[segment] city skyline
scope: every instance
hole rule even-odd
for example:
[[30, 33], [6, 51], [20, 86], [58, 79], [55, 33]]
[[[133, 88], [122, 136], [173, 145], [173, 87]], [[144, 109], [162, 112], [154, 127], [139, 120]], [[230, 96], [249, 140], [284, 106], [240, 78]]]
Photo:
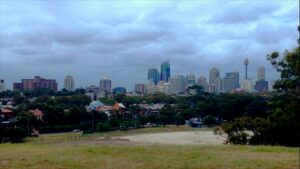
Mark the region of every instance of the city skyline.
[[[112, 92], [112, 88], [124, 87], [129, 92], [133, 91], [138, 91], [142, 90], [140, 86], [138, 90], [137, 89], [137, 85], [144, 85], [145, 91], [148, 84], [149, 86], [150, 93], [161, 90], [164, 91], [169, 89], [159, 89], [165, 82], [169, 86], [171, 92], [176, 94], [184, 92], [186, 86], [196, 84], [201, 85], [205, 91], [218, 93], [221, 92], [230, 92], [236, 89], [245, 89], [244, 82], [246, 82], [248, 87], [246, 88], [251, 88], [251, 90], [245, 90], [249, 92], [253, 92], [255, 87], [254, 82], [259, 83], [259, 91], [268, 90], [268, 80], [266, 80], [266, 72], [264, 66], [258, 66], [256, 73], [256, 79], [254, 78], [240, 77], [240, 74], [246, 73], [247, 69], [242, 72], [232, 71], [228, 72], [224, 72], [224, 77], [217, 67], [212, 67], [209, 71], [208, 76], [202, 75], [197, 76], [193, 73], [185, 74], [181, 74], [171, 75], [170, 77], [167, 82], [159, 78], [160, 74], [156, 68], [149, 68], [147, 74], [145, 75], [147, 80], [144, 82], [136, 82], [134, 85], [133, 90], [127, 88], [122, 85], [111, 85], [113, 84], [112, 80], [107, 77], [101, 78], [99, 85], [90, 84], [86, 86], [82, 87], [76, 87], [74, 78], [70, 73], [65, 76], [64, 83], [62, 88], [57, 88], [56, 90], [62, 89], [66, 89], [72, 91], [76, 88], [81, 88], [86, 89], [94, 86], [98, 88], [96, 93], [103, 92], [109, 93]], [[171, 79], [177, 81], [176, 83], [185, 83], [180, 85], [181, 87], [176, 86], [176, 92], [173, 92], [172, 88], [174, 88], [169, 80]], [[19, 82], [14, 82], [13, 88], [17, 90], [22, 89], [23, 91], [23, 87], [19, 85]], [[155, 84], [152, 78], [153, 70], [155, 70], [154, 75], [158, 78]], [[162, 64], [168, 63], [168, 69], [171, 70], [170, 60], [166, 60]], [[31, 79], [22, 78], [21, 81], [28, 80], [33, 80]], [[177, 80], [180, 76], [180, 82]], [[34, 78], [39, 77], [41, 76], [34, 76]], [[272, 79], [269, 84], [271, 85]], [[5, 86], [3, 79], [3, 85]], [[245, 59], [249, 62], [247, 58]], [[52, 79], [55, 81], [57, 79]], [[55, 85], [58, 86], [58, 84]]]
[[[201, 1], [192, 3], [181, 1], [165, 1], [161, 3], [153, 1], [145, 2], [108, 3], [92, 1], [71, 3], [67, 1], [59, 2], [28, 1], [25, 5], [19, 1], [0, 1], [0, 14], [1, 18], [0, 41], [1, 52], [0, 57], [0, 79], [4, 79], [8, 89], [12, 89], [12, 83], [24, 78], [31, 78], [36, 75], [43, 77], [57, 80], [61, 90], [65, 77], [68, 72], [74, 77], [77, 88], [92, 85], [98, 85], [100, 78], [109, 77], [112, 81], [113, 86], [123, 86], [130, 91], [134, 89], [134, 83], [145, 83], [148, 69], [153, 67], [159, 69], [159, 65], [167, 59], [171, 59], [171, 75], [179, 74], [184, 75], [194, 73], [196, 77], [203, 76], [208, 78], [209, 70], [213, 67], [217, 67], [220, 72], [220, 77], [224, 77], [226, 72], [238, 71], [241, 78], [244, 73], [243, 59], [247, 58], [251, 61], [248, 70], [248, 77], [254, 81], [256, 77], [256, 71], [259, 66], [264, 66], [266, 70], [266, 80], [277, 79], [278, 75], [266, 59], [266, 55], [274, 51], [284, 52], [284, 50], [292, 50], [291, 46], [296, 46], [299, 5], [297, 1], [278, 2], [278, 1], [257, 3], [253, 2], [225, 2], [220, 6], [221, 1]], [[242, 16], [238, 15], [241, 6], [247, 6], [244, 12], [248, 15]], [[130, 7], [131, 11], [125, 10]]]

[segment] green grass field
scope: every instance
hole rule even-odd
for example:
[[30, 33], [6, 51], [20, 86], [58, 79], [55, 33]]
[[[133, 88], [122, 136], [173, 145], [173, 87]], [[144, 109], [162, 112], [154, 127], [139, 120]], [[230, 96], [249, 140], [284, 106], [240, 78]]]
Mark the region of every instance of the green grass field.
[[[4, 144], [0, 145], [0, 169], [23, 169], [27, 168], [34, 169], [199, 169], [203, 168], [212, 169], [220, 169], [224, 168], [235, 169], [259, 169], [263, 168], [270, 169], [299, 169], [299, 152], [298, 148], [277, 147], [265, 146], [234, 146], [230, 145], [208, 146], [196, 146], [188, 145], [184, 146], [174, 145], [97, 145], [93, 144], [89, 145], [83, 145], [63, 143], [38, 144], [34, 139], [26, 143], [16, 144]], [[125, 132], [114, 132], [103, 134], [95, 134], [87, 136], [83, 139], [88, 139], [100, 136], [112, 136], [159, 132], [166, 131], [174, 131], [191, 130], [187, 128], [166, 127], [168, 128], [156, 128], [127, 131]], [[64, 137], [69, 134], [58, 135]], [[48, 137], [53, 137], [53, 135], [48, 135]]]

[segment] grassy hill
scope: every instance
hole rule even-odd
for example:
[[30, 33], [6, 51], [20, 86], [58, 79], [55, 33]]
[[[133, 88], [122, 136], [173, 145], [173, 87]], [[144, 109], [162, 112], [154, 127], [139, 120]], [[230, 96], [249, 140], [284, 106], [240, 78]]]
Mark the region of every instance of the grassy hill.
[[[274, 169], [299, 169], [299, 150], [297, 148], [262, 146], [244, 146], [222, 145], [216, 146], [172, 145], [137, 145], [127, 144], [123, 145], [113, 144], [112, 145], [106, 144], [73, 144], [74, 142], [69, 142], [41, 144], [35, 141], [18, 144], [4, 144], [0, 145], [0, 168], [3, 169], [95, 169], [172, 169], [196, 169], [200, 168], [215, 169], [229, 168], [234, 169], [255, 169], [259, 168]], [[147, 133], [166, 131], [175, 131], [190, 130], [186, 128], [176, 129], [172, 126], [167, 128], [149, 129], [144, 129], [135, 131], [117, 132], [108, 133], [104, 136], [118, 136], [116, 135]], [[103, 133], [89, 136], [83, 139], [92, 139], [99, 136], [103, 136]], [[69, 134], [62, 134], [62, 137]]]

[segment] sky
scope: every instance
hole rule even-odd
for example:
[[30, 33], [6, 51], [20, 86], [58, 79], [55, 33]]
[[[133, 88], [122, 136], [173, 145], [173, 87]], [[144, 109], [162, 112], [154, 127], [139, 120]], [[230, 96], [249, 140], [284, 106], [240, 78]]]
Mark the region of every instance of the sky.
[[107, 77], [111, 79], [113, 87], [123, 86], [130, 90], [134, 89], [134, 83], [147, 83], [147, 72], [149, 68], [160, 68], [161, 63], [169, 58], [171, 66], [171, 75], [186, 75], [193, 72], [196, 76], [208, 76], [209, 70], [213, 67], [218, 67], [223, 78], [226, 72], [238, 71], [242, 80], [244, 76], [244, 59], [248, 58], [250, 63], [248, 69], [250, 78], [255, 82], [257, 69], [260, 65], [265, 67], [267, 80], [277, 79], [279, 76], [266, 59], [266, 55], [276, 51], [282, 53], [286, 50], [291, 50], [297, 46], [299, 18], [299, 0], [265, 0], [249, 1], [193, 0], [183, 1], [177, 0], [119, 1], [93, 0], [81, 1], [67, 0], [63, 1], [55, 0], [49, 1], [31, 0], [0, 0], [0, 78], [5, 80], [7, 87], [11, 89], [13, 82], [19, 82], [23, 78], [32, 78], [36, 75], [57, 80], [59, 88], [63, 88], [63, 80], [68, 73], [74, 77], [76, 88], [92, 85], [98, 85], [101, 78]]

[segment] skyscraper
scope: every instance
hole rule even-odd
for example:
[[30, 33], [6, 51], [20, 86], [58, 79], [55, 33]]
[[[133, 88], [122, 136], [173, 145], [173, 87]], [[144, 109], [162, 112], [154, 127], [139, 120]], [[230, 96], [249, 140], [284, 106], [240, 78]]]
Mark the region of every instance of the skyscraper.
[[207, 91], [207, 87], [208, 85], [206, 77], [202, 76], [200, 76], [197, 80], [197, 84], [203, 87], [204, 91]]
[[265, 80], [265, 68], [261, 66], [261, 68], [260, 66], [257, 70], [257, 81]]
[[161, 64], [161, 69], [160, 80], [166, 82], [168, 82], [169, 79], [171, 74], [170, 73], [170, 62], [171, 61], [167, 60]]
[[184, 92], [184, 76], [180, 75], [175, 75], [173, 76], [169, 79], [170, 83], [170, 89], [172, 94], [179, 94]]
[[69, 91], [74, 91], [75, 84], [74, 81], [73, 77], [71, 75], [67, 75], [64, 80], [64, 88]]
[[220, 78], [216, 78], [215, 81], [215, 89], [216, 93], [220, 93], [222, 90], [222, 79]]
[[249, 62], [249, 61], [247, 57], [244, 61], [245, 69], [245, 79], [247, 80], [248, 79], [248, 75], [247, 74]]
[[135, 92], [141, 94], [145, 94], [146, 92], [146, 84], [138, 83], [139, 84], [135, 84]]
[[230, 73], [226, 73], [226, 77], [230, 77], [234, 78], [235, 82], [234, 80], [235, 88], [239, 88], [240, 86], [239, 80], [240, 82], [239, 77], [239, 72], [228, 72]]
[[220, 78], [220, 73], [218, 69], [214, 67], [214, 68], [211, 69], [209, 73], [209, 84], [215, 84], [216, 79], [219, 78]]
[[242, 89], [247, 92], [253, 92], [253, 82], [249, 79], [245, 79], [244, 81], [243, 79], [242, 85]]
[[6, 89], [5, 82], [2, 78], [0, 81], [0, 92], [7, 90]]
[[265, 80], [265, 68], [261, 66], [261, 68], [260, 66], [257, 70], [257, 80], [255, 84], [254, 89], [258, 92], [264, 92], [268, 90], [268, 81]]
[[147, 80], [150, 81], [152, 81], [154, 85], [157, 85], [159, 80], [159, 73], [157, 69], [156, 68], [152, 68], [148, 70]]
[[257, 92], [264, 92], [268, 90], [268, 81], [262, 80], [260, 81], [256, 81], [254, 88]]
[[240, 84], [239, 86], [239, 73], [237, 72], [229, 72], [231, 73], [226, 73], [226, 77], [224, 77], [222, 83], [223, 91], [228, 92], [229, 92], [235, 89], [239, 88]]
[[104, 78], [100, 80], [100, 92], [112, 93], [111, 92], [111, 80], [107, 78]]
[[187, 85], [192, 85], [196, 83], [196, 76], [192, 73], [186, 76], [186, 81]]

